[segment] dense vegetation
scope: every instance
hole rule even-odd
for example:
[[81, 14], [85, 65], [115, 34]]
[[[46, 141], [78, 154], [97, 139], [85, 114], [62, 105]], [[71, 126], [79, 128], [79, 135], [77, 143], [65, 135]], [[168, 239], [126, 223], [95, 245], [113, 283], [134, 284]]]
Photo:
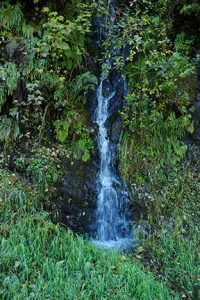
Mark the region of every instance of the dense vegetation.
[[[104, 1], [82, 1], [78, 0], [64, 1], [28, 1], [2, 1], [0, 17], [0, 85], [0, 223], [1, 227], [0, 266], [0, 294], [2, 299], [67, 299], [96, 299], [197, 299], [197, 280], [198, 226], [197, 209], [200, 192], [199, 161], [200, 147], [190, 140], [194, 129], [193, 121], [194, 103], [197, 94], [198, 82], [197, 68], [200, 62], [200, 38], [198, 25], [200, 21], [200, 5], [197, 0], [162, 0], [120, 1], [117, 10], [115, 26], [104, 41], [102, 53], [97, 48], [94, 18], [109, 13]], [[108, 253], [97, 249], [59, 226], [52, 223], [47, 212], [51, 205], [50, 201], [62, 177], [62, 167], [61, 158], [66, 157], [88, 163], [95, 152], [96, 145], [89, 127], [88, 100], [96, 89], [102, 56], [109, 58], [111, 47], [114, 52], [113, 67], [126, 77], [128, 84], [128, 92], [121, 115], [123, 122], [123, 130], [118, 148], [119, 172], [129, 188], [132, 209], [140, 211], [136, 224], [135, 236], [141, 245], [133, 256], [127, 257], [114, 252]], [[55, 221], [59, 221], [59, 212], [55, 211], [50, 217]]]
[[18, 178], [14, 175], [3, 172], [0, 174], [4, 187], [0, 188], [1, 199], [4, 203], [1, 207], [1, 212], [4, 219], [1, 229], [1, 246], [0, 259], [1, 257], [0, 291], [1, 299], [118, 299], [178, 299], [178, 296], [172, 296], [167, 288], [163, 284], [156, 281], [153, 275], [143, 269], [136, 260], [132, 260], [126, 257], [113, 252], [108, 253], [89, 244], [85, 244], [82, 238], [78, 238], [68, 231], [51, 223], [48, 219], [48, 214], [40, 211], [37, 213], [38, 199], [32, 195], [30, 187], [26, 188], [18, 183]]
[[[120, 165], [121, 174], [130, 186], [136, 191], [139, 205], [146, 206], [146, 211], [143, 211], [143, 220], [148, 219], [148, 223], [140, 223], [145, 231], [150, 233], [147, 238], [139, 228], [139, 235], [144, 241], [144, 247], [153, 254], [153, 263], [151, 267], [158, 272], [163, 279], [169, 281], [172, 288], [182, 290], [189, 299], [197, 297], [193, 291], [196, 279], [197, 267], [195, 272], [198, 242], [198, 234], [196, 210], [200, 193], [199, 176], [199, 162], [192, 162], [189, 152], [194, 154], [197, 149], [190, 146], [183, 138], [194, 130], [192, 116], [194, 109], [193, 105], [197, 90], [197, 76], [196, 67], [199, 62], [199, 37], [194, 24], [200, 22], [199, 7], [197, 2], [190, 3], [186, 1], [161, 1], [157, 2], [147, 1], [142, 3], [133, 3], [135, 10], [124, 13], [120, 25], [117, 29], [119, 37], [116, 44], [125, 45], [127, 40], [131, 47], [126, 63], [121, 65], [129, 81], [129, 92], [125, 109], [122, 114], [124, 121], [124, 132], [119, 149]], [[123, 60], [117, 57], [116, 63], [120, 64]], [[183, 159], [186, 153], [188, 153], [187, 159]], [[145, 262], [145, 252], [142, 256]]]
[[82, 155], [83, 160], [88, 160], [93, 147], [86, 125], [86, 118], [83, 107], [85, 100], [85, 93], [89, 90], [94, 90], [98, 80], [86, 67], [88, 54], [85, 46], [86, 40], [86, 35], [90, 30], [91, 12], [86, 4], [76, 3], [74, 7], [67, 6], [65, 16], [56, 11], [51, 11], [49, 7], [44, 7], [40, 10], [36, 5], [33, 15], [26, 17], [19, 2], [13, 5], [5, 1], [2, 5], [1, 22], [1, 44], [2, 48], [1, 59], [2, 63], [0, 71], [2, 83], [0, 102], [0, 107], [2, 114], [1, 127], [1, 140], [8, 147], [15, 142], [29, 143], [37, 135], [37, 143], [40, 143], [46, 133], [45, 127], [49, 126], [49, 134], [67, 148], [73, 149], [74, 155]]

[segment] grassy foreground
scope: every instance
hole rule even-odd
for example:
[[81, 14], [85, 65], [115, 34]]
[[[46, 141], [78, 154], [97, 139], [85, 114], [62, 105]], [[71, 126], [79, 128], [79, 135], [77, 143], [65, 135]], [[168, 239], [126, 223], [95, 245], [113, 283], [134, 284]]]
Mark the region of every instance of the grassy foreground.
[[1, 255], [0, 253], [1, 267], [0, 283], [1, 289], [1, 299], [65, 299], [122, 299], [142, 299], [146, 300], [153, 299], [178, 299], [178, 297], [171, 297], [168, 289], [161, 283], [155, 280], [152, 274], [145, 272], [137, 261], [129, 259], [114, 252], [101, 251], [90, 244], [85, 244], [81, 238], [74, 237], [72, 233], [66, 231], [60, 227], [52, 224], [43, 213], [21, 217], [15, 224], [5, 224], [2, 226], [1, 243]]
[[146, 272], [139, 262], [135, 260], [121, 255], [113, 251], [104, 251], [89, 243], [84, 243], [83, 239], [75, 236], [70, 232], [59, 226], [52, 223], [49, 219], [48, 214], [39, 209], [34, 193], [30, 199], [32, 191], [30, 187], [25, 190], [19, 179], [14, 175], [3, 172], [0, 172], [0, 178], [1, 182], [0, 191], [1, 232], [0, 239], [0, 299], [13, 300], [22, 299], [39, 299], [44, 300], [49, 299], [54, 300], [65, 299], [83, 300], [90, 299], [136, 299], [147, 300], [152, 299], [156, 300], [179, 299], [179, 297], [171, 294], [169, 289], [163, 284], [156, 280], [151, 272]]

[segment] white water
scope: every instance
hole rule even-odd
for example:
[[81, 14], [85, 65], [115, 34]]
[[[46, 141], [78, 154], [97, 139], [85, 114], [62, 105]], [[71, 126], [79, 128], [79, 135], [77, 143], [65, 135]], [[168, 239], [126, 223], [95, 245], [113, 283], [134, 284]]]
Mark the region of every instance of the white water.
[[[124, 248], [133, 243], [132, 238], [132, 226], [129, 221], [126, 220], [126, 216], [128, 200], [127, 193], [124, 189], [121, 182], [117, 178], [115, 169], [112, 162], [112, 156], [111, 143], [110, 143], [106, 126], [106, 122], [109, 117], [109, 102], [112, 101], [115, 96], [116, 92], [112, 92], [109, 96], [104, 96], [104, 83], [109, 79], [105, 77], [101, 79], [97, 92], [97, 98], [98, 102], [96, 112], [95, 121], [98, 125], [98, 145], [100, 156], [100, 171], [98, 181], [98, 191], [97, 214], [97, 228], [98, 244], [103, 247], [110, 248], [115, 247], [120, 248]], [[116, 190], [115, 186], [119, 188]]]
[[[100, 168], [98, 180], [97, 220], [97, 239], [95, 242], [99, 245], [106, 248], [116, 248], [125, 249], [133, 245], [133, 227], [128, 217], [128, 195], [121, 180], [117, 174], [114, 164], [114, 153], [116, 146], [112, 144], [109, 138], [107, 125], [110, 115], [109, 108], [112, 101], [118, 101], [117, 93], [118, 89], [118, 83], [123, 82], [123, 89], [126, 90], [126, 81], [120, 76], [117, 78], [110, 81], [108, 73], [107, 77], [102, 77], [96, 94], [97, 100], [97, 106], [95, 112], [95, 121], [98, 125], [98, 144], [100, 160]], [[110, 0], [105, 0], [110, 14], [99, 19], [98, 24], [99, 39], [98, 44], [101, 48], [102, 40], [107, 38], [106, 28], [109, 28], [110, 33], [114, 31], [116, 12], [113, 3], [115, 2]], [[110, 59], [106, 62], [107, 68], [112, 70], [113, 48], [111, 44], [110, 51]], [[108, 92], [111, 86], [112, 92]], [[105, 66], [105, 60], [102, 65]], [[113, 33], [113, 40], [115, 37]], [[102, 72], [104, 74], [103, 69]]]

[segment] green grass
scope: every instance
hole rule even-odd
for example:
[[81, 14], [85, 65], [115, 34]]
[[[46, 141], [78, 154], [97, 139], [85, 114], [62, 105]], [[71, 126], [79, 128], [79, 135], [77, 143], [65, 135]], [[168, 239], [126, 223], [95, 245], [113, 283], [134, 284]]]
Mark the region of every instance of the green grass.
[[54, 225], [49, 219], [49, 215], [41, 209], [36, 197], [30, 188], [25, 185], [14, 175], [4, 172], [0, 172], [0, 202], [1, 224], [0, 231], [0, 299], [4, 300], [23, 300], [32, 299], [45, 300], [49, 299], [54, 300], [68, 300], [111, 299], [121, 300], [125, 299], [140, 300], [162, 300], [179, 299], [178, 295], [173, 295], [166, 285], [156, 280], [153, 274], [145, 270], [138, 261], [129, 257], [121, 255], [114, 251], [104, 251], [87, 242], [85, 243], [82, 238], [74, 235], [70, 232], [58, 225]]
[[159, 230], [145, 241], [145, 246], [149, 249], [156, 260], [162, 263], [159, 271], [162, 275], [164, 280], [168, 282], [172, 289], [178, 290], [182, 295], [187, 295], [187, 299], [195, 299], [195, 295], [197, 287], [198, 265], [197, 259], [198, 251], [198, 229], [193, 227], [193, 238], [184, 235], [183, 231], [183, 227], [176, 224], [174, 229], [169, 229], [168, 232]]
[[35, 214], [28, 214], [19, 218], [16, 223], [9, 224], [3, 223], [1, 230], [1, 249], [0, 253], [1, 269], [0, 282], [1, 290], [0, 294], [2, 299], [52, 299], [75, 299], [79, 300], [84, 299], [139, 299], [143, 300], [156, 299], [179, 299], [178, 296], [172, 297], [166, 286], [156, 280], [153, 275], [145, 271], [138, 262], [112, 251], [104, 251], [97, 248], [89, 243], [84, 243], [83, 239], [74, 236], [71, 232], [67, 231], [59, 226], [54, 225], [48, 220], [48, 216], [43, 213], [37, 213]]
[[[199, 231], [199, 216], [198, 212], [200, 189], [199, 165], [191, 166], [193, 164], [185, 165], [183, 161], [183, 169], [175, 173], [168, 177], [168, 181], [164, 185], [157, 189], [154, 195], [154, 201], [148, 205], [148, 223], [151, 228], [149, 236], [145, 237], [143, 247], [148, 250], [155, 264], [151, 268], [156, 270], [162, 278], [172, 289], [178, 291], [183, 298], [190, 299], [197, 299], [198, 279], [198, 263], [199, 241], [200, 236]], [[149, 257], [146, 264], [149, 265]], [[140, 257], [144, 259], [145, 254]]]

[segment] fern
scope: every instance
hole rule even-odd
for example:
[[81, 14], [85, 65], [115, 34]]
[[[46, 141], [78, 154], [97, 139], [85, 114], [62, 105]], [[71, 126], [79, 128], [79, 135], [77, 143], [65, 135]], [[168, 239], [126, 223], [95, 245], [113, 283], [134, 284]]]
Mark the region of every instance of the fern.
[[11, 95], [16, 88], [17, 88], [18, 80], [20, 76], [20, 75], [17, 69], [15, 64], [13, 63], [9, 63], [9, 62], [5, 64], [6, 74], [6, 82], [8, 93], [8, 95]]
[[182, 13], [186, 15], [189, 15], [193, 13], [196, 14], [200, 14], [200, 4], [196, 3], [191, 3], [193, 4], [185, 4], [181, 10], [181, 14]]
[[0, 113], [1, 111], [1, 110], [6, 101], [7, 97], [7, 96], [4, 89], [2, 88], [4, 87], [1, 87], [0, 92]]
[[0, 112], [2, 107], [6, 101], [7, 97], [7, 95], [12, 95], [13, 91], [17, 88], [18, 82], [20, 75], [17, 69], [15, 64], [10, 62], [7, 62], [4, 66], [0, 66], [0, 77], [2, 82], [1, 86], [0, 99]]
[[57, 140], [61, 143], [65, 143], [68, 137], [69, 128], [70, 124], [67, 120], [58, 120], [55, 122], [55, 126], [56, 136]]
[[14, 5], [10, 5], [8, 2], [4, 2], [6, 3], [2, 4], [3, 7], [0, 16], [0, 21], [3, 26], [4, 27], [9, 30], [14, 29], [19, 32], [21, 31], [21, 26], [23, 22], [23, 14], [21, 9], [21, 5], [19, 3]]
[[11, 141], [16, 140], [19, 135], [20, 132], [19, 127], [17, 121], [12, 120], [11, 118], [3, 117], [3, 118], [0, 123], [0, 141], [8, 143], [9, 142], [13, 142]]
[[90, 72], [89, 71], [76, 77], [74, 84], [74, 89], [75, 93], [79, 93], [83, 91], [93, 90], [94, 91], [98, 83], [97, 77]]
[[65, 120], [58, 120], [54, 123], [56, 136], [57, 141], [64, 145], [67, 148], [71, 148], [73, 155], [74, 158], [80, 158], [85, 162], [89, 160], [92, 152], [94, 148], [93, 142], [90, 137], [87, 128], [84, 124], [80, 117], [76, 112], [71, 110], [70, 112], [69, 110]]

